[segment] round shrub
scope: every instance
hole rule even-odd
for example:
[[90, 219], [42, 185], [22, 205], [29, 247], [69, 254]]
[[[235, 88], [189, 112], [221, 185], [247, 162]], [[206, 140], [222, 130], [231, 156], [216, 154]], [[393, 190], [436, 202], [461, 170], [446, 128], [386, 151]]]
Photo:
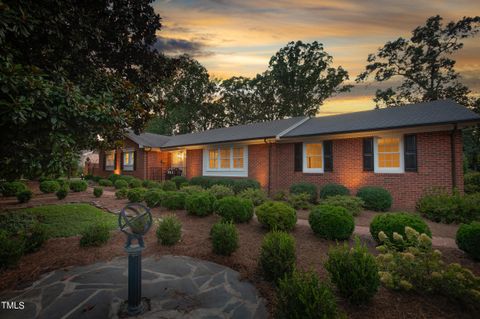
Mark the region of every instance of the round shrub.
[[310, 195], [310, 202], [312, 203], [316, 203], [318, 195], [318, 191], [316, 185], [310, 183], [306, 183], [302, 182], [303, 183], [299, 183], [291, 185], [290, 189], [290, 193], [293, 194], [297, 194], [306, 193]]
[[127, 195], [128, 200], [133, 203], [140, 202], [142, 202], [146, 193], [146, 189], [139, 187], [137, 188], [133, 188], [128, 190]]
[[337, 245], [337, 247], [330, 249], [325, 267], [330, 274], [331, 281], [335, 284], [340, 294], [351, 303], [355, 305], [367, 304], [376, 293], [380, 284], [380, 280], [376, 260], [374, 256], [370, 254], [366, 246], [361, 245], [357, 236], [354, 248], [350, 248], [348, 244], [344, 244], [343, 246]]
[[149, 180], [143, 180], [142, 185], [142, 187], [147, 188], [161, 188], [161, 184], [155, 181]]
[[475, 221], [468, 224], [462, 224], [459, 228], [456, 235], [456, 242], [459, 248], [464, 251], [474, 259], [476, 260], [480, 260], [480, 222]]
[[248, 188], [237, 195], [241, 198], [242, 198], [251, 200], [254, 206], [258, 206], [262, 204], [266, 201], [267, 201], [267, 196], [265, 192], [261, 189]]
[[110, 236], [110, 231], [108, 226], [104, 224], [92, 224], [83, 230], [81, 234], [80, 245], [82, 247], [100, 246], [104, 244], [109, 240]]
[[199, 186], [205, 189], [211, 186], [210, 182], [211, 180], [211, 178], [203, 176], [195, 176], [190, 179], [190, 185], [194, 185]]
[[117, 180], [122, 179], [122, 175], [116, 174], [112, 174], [110, 175], [109, 175], [108, 179], [113, 183], [115, 183]]
[[194, 215], [196, 216], [203, 217], [213, 213], [214, 209], [215, 197], [208, 192], [202, 192], [200, 193], [196, 193], [189, 195], [185, 196], [185, 208], [188, 214]]
[[15, 238], [8, 232], [6, 230], [0, 229], [0, 269], [10, 267], [16, 266], [18, 262], [22, 256], [24, 252], [24, 243], [25, 243], [23, 238]]
[[331, 196], [321, 201], [322, 205], [323, 204], [342, 207], [346, 209], [350, 213], [354, 216], [358, 216], [361, 212], [363, 208], [364, 202], [359, 198], [354, 196], [338, 195], [334, 195], [336, 196]]
[[181, 236], [181, 227], [182, 227], [181, 223], [176, 216], [172, 215], [171, 216], [167, 216], [163, 218], [160, 222], [156, 232], [157, 237], [159, 244], [166, 245], [170, 246], [176, 244], [180, 240]]
[[70, 189], [74, 192], [79, 192], [86, 191], [86, 190], [88, 186], [87, 182], [82, 180], [75, 180], [70, 182]]
[[142, 187], [142, 181], [138, 179], [134, 178], [133, 178], [128, 181], [128, 184], [131, 189], [132, 188], [138, 188]]
[[420, 233], [424, 233], [431, 237], [431, 232], [427, 224], [420, 216], [408, 213], [402, 212], [393, 213], [381, 214], [375, 216], [370, 224], [370, 233], [377, 243], [381, 243], [378, 237], [379, 232], [382, 231], [392, 240], [393, 238], [393, 233], [395, 232], [401, 235], [406, 239], [405, 227], [408, 226], [414, 229]]
[[326, 184], [320, 188], [319, 196], [321, 199], [325, 199], [331, 196], [342, 195], [350, 195], [350, 191], [344, 186], [340, 184], [330, 183], [331, 184]]
[[254, 207], [251, 201], [248, 199], [239, 198], [234, 196], [229, 196], [218, 200], [215, 205], [215, 209], [218, 215], [222, 217], [225, 221], [242, 222], [246, 222], [250, 221], [253, 216], [254, 212]]
[[46, 181], [41, 182], [39, 186], [41, 192], [42, 191], [44, 193], [54, 193], [59, 190], [61, 186], [60, 185], [57, 181], [50, 180], [46, 180]]
[[283, 277], [279, 280], [277, 294], [277, 305], [275, 318], [282, 319], [301, 319], [305, 318], [314, 319], [329, 319], [342, 318], [338, 310], [335, 296], [328, 285], [320, 281], [318, 275], [314, 271], [304, 272], [294, 270], [291, 275]]
[[98, 198], [102, 196], [103, 194], [103, 188], [101, 187], [94, 187], [93, 193], [96, 198]]
[[162, 188], [165, 191], [175, 191], [177, 190], [177, 186], [174, 181], [168, 180], [164, 182], [163, 181]]
[[27, 190], [27, 186], [23, 183], [18, 181], [15, 181], [11, 182], [6, 182], [2, 184], [2, 194], [7, 197], [10, 196], [17, 196], [15, 195], [21, 191], [26, 190]]
[[181, 187], [180, 191], [185, 193], [188, 194], [192, 194], [201, 192], [205, 192], [205, 189], [200, 186], [196, 185], [188, 185], [190, 186], [185, 186]]
[[310, 195], [306, 193], [301, 193], [299, 194], [290, 194], [288, 198], [288, 202], [293, 208], [298, 209], [309, 209], [311, 205], [310, 200]]
[[35, 222], [26, 227], [25, 236], [24, 235], [25, 241], [24, 251], [27, 253], [35, 252], [41, 247], [48, 237], [46, 228], [38, 222]]
[[162, 206], [170, 210], [181, 210], [185, 208], [185, 203], [186, 193], [177, 191], [166, 191], [168, 192], [164, 192], [161, 203]]
[[114, 184], [114, 187], [117, 189], [128, 188], [128, 182], [122, 179], [117, 179]]
[[16, 196], [19, 203], [27, 203], [32, 198], [33, 194], [31, 190], [25, 190], [18, 192]]
[[278, 231], [273, 231], [265, 235], [262, 243], [259, 263], [264, 275], [265, 279], [271, 281], [276, 281], [281, 278], [290, 273], [294, 270], [296, 257], [295, 256], [295, 241], [293, 237], [286, 232]]
[[69, 188], [70, 182], [68, 179], [64, 178], [59, 178], [56, 180], [59, 184], [61, 189], [62, 188], [64, 187]]
[[60, 200], [65, 199], [68, 194], [68, 188], [64, 187], [63, 187], [59, 189], [56, 193], [57, 198]]
[[103, 179], [99, 180], [98, 184], [101, 186], [108, 187], [113, 186], [113, 182], [108, 179]]
[[208, 193], [209, 191], [216, 199], [220, 199], [225, 197], [228, 196], [233, 196], [234, 194], [234, 192], [230, 187], [222, 185], [214, 185], [208, 189]]
[[171, 178], [171, 181], [175, 183], [177, 189], [180, 189], [181, 185], [186, 183], [187, 185], [188, 183], [188, 179], [186, 177], [182, 176], [175, 176]]
[[261, 184], [257, 181], [252, 179], [235, 179], [237, 180], [233, 180], [233, 184], [232, 187], [235, 194], [238, 194], [247, 189], [251, 188], [255, 189], [259, 189]]
[[212, 226], [210, 233], [212, 244], [213, 252], [216, 254], [230, 256], [238, 247], [238, 233], [234, 224], [230, 222], [226, 222], [222, 221], [217, 223]]
[[286, 204], [282, 202], [277, 202], [269, 201], [257, 207], [255, 212], [257, 216], [259, 222], [265, 227], [270, 230], [282, 230], [287, 231], [293, 229], [297, 221], [297, 217], [296, 212], [293, 208]]
[[348, 239], [352, 235], [355, 226], [353, 217], [345, 208], [336, 206], [326, 205], [320, 205], [311, 210], [308, 221], [310, 226], [315, 234], [323, 238], [333, 240], [337, 239], [342, 240]]
[[162, 197], [164, 193], [161, 189], [150, 189], [145, 193], [144, 198], [144, 200], [148, 207], [151, 208], [156, 207], [160, 207], [161, 203]]
[[117, 199], [126, 199], [129, 191], [128, 188], [122, 188], [118, 190], [115, 193], [116, 200]]
[[461, 212], [462, 198], [458, 193], [451, 194], [444, 190], [432, 190], [422, 196], [417, 202], [416, 209], [420, 214], [429, 219], [436, 222], [450, 223], [455, 222], [460, 222], [463, 220]]
[[273, 199], [276, 201], [286, 201], [288, 196], [286, 191], [282, 190], [279, 190], [281, 191], [277, 191], [273, 196]]
[[360, 198], [364, 201], [364, 208], [369, 210], [378, 211], [388, 211], [392, 204], [392, 197], [390, 193], [386, 189], [379, 187], [361, 187], [358, 192], [356, 196]]

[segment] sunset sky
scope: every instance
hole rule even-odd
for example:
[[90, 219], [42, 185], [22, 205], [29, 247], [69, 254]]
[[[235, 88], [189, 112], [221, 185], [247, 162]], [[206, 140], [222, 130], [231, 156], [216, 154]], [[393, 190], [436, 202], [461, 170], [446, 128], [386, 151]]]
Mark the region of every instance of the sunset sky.
[[[187, 53], [199, 60], [208, 70], [212, 77], [225, 78], [232, 76], [246, 76], [251, 77], [266, 70], [270, 57], [290, 41], [301, 40], [305, 42], [317, 41], [324, 44], [325, 50], [333, 56], [335, 66], [341, 65], [349, 71], [351, 83], [364, 68], [368, 54], [374, 52], [387, 41], [396, 39], [400, 36], [409, 37], [410, 33], [415, 27], [423, 24], [428, 17], [438, 14], [442, 16], [446, 22], [460, 19], [464, 16], [480, 15], [480, 0], [432, 0], [428, 1], [408, 0], [347, 0], [343, 1], [335, 0], [314, 1], [310, 0], [291, 1], [273, 0], [215, 0], [194, 1], [182, 0], [159, 0], [154, 3], [155, 10], [162, 16], [163, 29], [157, 34], [162, 48], [167, 54], [173, 55]], [[327, 100], [321, 108], [321, 114], [332, 114], [373, 108], [372, 98], [379, 84], [357, 85], [352, 91]], [[456, 69], [460, 72], [464, 83], [476, 93], [480, 93], [480, 35], [465, 41], [465, 46], [455, 57], [457, 61]]]

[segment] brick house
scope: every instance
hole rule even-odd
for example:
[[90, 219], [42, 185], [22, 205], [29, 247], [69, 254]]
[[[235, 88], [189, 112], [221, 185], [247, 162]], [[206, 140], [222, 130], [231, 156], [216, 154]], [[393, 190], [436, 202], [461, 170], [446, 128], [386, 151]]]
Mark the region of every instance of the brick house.
[[433, 187], [463, 190], [462, 141], [461, 128], [480, 122], [480, 116], [451, 100], [414, 104], [396, 108], [390, 108], [314, 118], [302, 117], [242, 125], [168, 137], [149, 133], [138, 135], [128, 133], [121, 149], [100, 152], [101, 175], [113, 173], [129, 174], [144, 179], [163, 179], [176, 174], [181, 174], [189, 178], [196, 176], [211, 176], [256, 179], [271, 195], [280, 190], [287, 190], [291, 184], [302, 181], [314, 183], [320, 186], [327, 183], [340, 183], [347, 187], [353, 195], [361, 186], [382, 186], [392, 193], [395, 209], [412, 209], [422, 192]]

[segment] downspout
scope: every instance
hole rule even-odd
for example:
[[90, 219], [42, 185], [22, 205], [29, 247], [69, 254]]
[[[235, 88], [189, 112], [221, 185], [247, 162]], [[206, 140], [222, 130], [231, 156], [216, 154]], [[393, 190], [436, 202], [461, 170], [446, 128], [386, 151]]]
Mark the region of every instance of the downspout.
[[268, 181], [268, 196], [272, 195], [271, 194], [271, 157], [272, 143], [268, 142], [266, 138], [264, 140], [265, 145], [266, 144], [268, 144]]
[[456, 190], [457, 185], [456, 178], [456, 158], [455, 141], [457, 129], [457, 124], [455, 124], [450, 136], [451, 140], [451, 169], [452, 187], [452, 191]]

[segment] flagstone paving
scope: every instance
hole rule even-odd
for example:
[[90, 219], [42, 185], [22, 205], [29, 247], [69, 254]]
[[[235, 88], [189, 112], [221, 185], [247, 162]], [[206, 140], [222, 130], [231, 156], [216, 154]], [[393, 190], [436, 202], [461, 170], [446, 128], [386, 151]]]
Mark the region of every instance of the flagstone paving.
[[[152, 309], [137, 318], [267, 318], [268, 314], [263, 299], [259, 297], [255, 288], [250, 282], [240, 281], [239, 273], [227, 267], [214, 263], [184, 256], [163, 256], [158, 259], [151, 257], [142, 259], [142, 295], [150, 300]], [[127, 299], [127, 257], [115, 259], [109, 262], [99, 263], [67, 270], [58, 270], [45, 275], [25, 290], [5, 292], [0, 295], [0, 299], [25, 303], [25, 310], [0, 310], [0, 319], [15, 318], [116, 318], [121, 303]]]

